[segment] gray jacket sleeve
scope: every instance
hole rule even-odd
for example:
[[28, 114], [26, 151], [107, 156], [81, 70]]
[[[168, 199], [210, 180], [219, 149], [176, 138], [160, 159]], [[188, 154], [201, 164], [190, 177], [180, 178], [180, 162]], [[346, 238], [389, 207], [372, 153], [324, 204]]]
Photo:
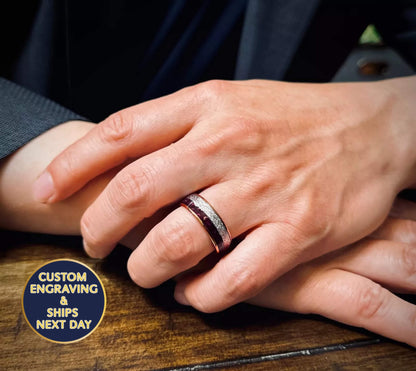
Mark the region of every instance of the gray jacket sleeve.
[[4, 158], [37, 136], [51, 128], [61, 123], [71, 120], [86, 120], [83, 117], [44, 97], [30, 91], [12, 82], [0, 77], [0, 159]]

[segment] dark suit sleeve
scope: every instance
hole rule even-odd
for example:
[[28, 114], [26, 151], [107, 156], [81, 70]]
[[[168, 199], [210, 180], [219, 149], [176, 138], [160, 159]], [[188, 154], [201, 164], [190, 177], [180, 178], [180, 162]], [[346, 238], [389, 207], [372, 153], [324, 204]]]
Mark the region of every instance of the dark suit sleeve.
[[28, 90], [12, 82], [0, 77], [0, 159], [5, 157], [13, 152], [37, 136], [51, 128], [61, 123], [72, 120], [86, 120], [83, 117], [69, 110], [50, 100]]

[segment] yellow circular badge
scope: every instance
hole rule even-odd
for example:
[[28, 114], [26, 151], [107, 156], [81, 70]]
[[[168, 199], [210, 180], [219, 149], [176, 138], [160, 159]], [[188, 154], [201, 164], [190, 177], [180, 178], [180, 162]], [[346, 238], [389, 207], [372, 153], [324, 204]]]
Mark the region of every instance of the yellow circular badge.
[[48, 340], [59, 343], [69, 343], [78, 341], [90, 335], [99, 325], [104, 315], [106, 304], [106, 297], [104, 287], [97, 274], [86, 265], [75, 260], [61, 259], [48, 262], [35, 271], [27, 281], [23, 294], [22, 300], [23, 312], [30, 327], [39, 335]]

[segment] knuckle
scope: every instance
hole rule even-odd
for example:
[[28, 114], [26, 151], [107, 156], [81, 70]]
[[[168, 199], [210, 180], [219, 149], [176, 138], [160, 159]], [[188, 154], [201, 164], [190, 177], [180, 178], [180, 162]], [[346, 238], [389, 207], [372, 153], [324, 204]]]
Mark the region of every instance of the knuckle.
[[151, 245], [153, 250], [153, 254], [160, 263], [166, 263], [181, 266], [186, 266], [194, 262], [195, 258], [194, 258], [197, 247], [195, 237], [183, 223], [178, 221], [163, 224], [153, 235], [153, 240]]
[[254, 272], [252, 267], [251, 267], [245, 263], [234, 263], [231, 269], [227, 273], [228, 276], [226, 280], [225, 294], [228, 299], [232, 302], [241, 301], [247, 299], [257, 293], [260, 287], [259, 276]]
[[358, 317], [365, 320], [376, 318], [377, 316], [381, 316], [386, 304], [386, 291], [381, 285], [377, 284], [372, 284], [372, 285], [360, 290], [358, 293], [356, 307]]
[[199, 84], [195, 85], [195, 92], [198, 97], [203, 101], [209, 101], [216, 100], [223, 94], [226, 87], [226, 82], [222, 80], [208, 80], [210, 81], [203, 82]]
[[118, 142], [122, 142], [127, 140], [132, 137], [133, 131], [133, 119], [128, 113], [128, 111], [119, 111], [109, 116], [103, 123], [99, 125], [99, 132], [103, 141], [111, 143]]
[[123, 171], [114, 179], [114, 183], [110, 189], [110, 199], [112, 204], [118, 209], [128, 212], [137, 212], [137, 209], [144, 208], [151, 197], [151, 189], [153, 188], [154, 180], [154, 172], [151, 168], [145, 167], [141, 167], [140, 170], [134, 172], [130, 171]]

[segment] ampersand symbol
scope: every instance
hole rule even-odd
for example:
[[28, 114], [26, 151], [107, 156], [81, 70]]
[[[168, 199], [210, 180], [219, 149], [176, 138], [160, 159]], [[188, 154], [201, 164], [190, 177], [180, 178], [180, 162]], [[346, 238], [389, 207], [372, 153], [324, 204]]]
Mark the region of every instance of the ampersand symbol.
[[68, 304], [67, 300], [65, 296], [62, 296], [60, 300], [60, 304], [62, 305], [66, 305]]

